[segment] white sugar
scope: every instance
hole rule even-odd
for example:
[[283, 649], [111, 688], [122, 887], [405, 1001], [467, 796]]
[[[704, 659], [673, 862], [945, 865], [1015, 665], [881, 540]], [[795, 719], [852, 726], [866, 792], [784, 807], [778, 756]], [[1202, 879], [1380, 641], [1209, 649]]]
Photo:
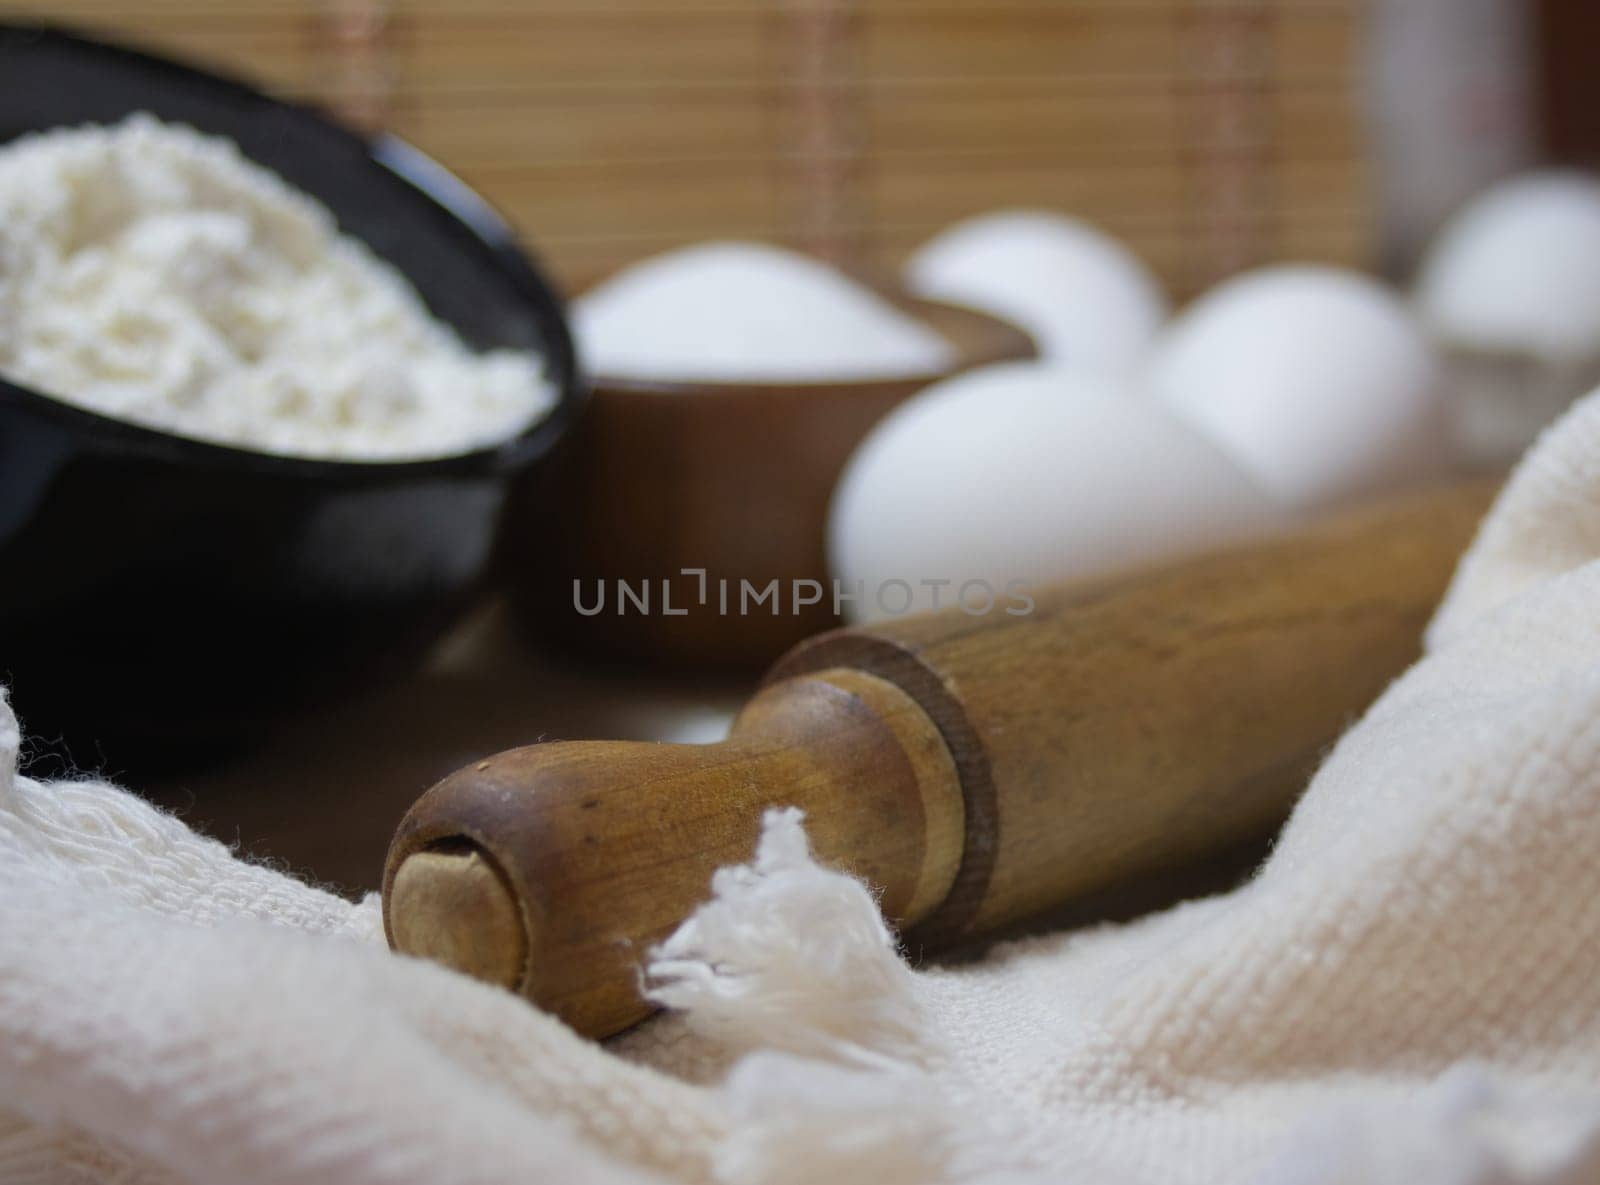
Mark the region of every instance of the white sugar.
[[774, 247], [742, 242], [713, 242], [671, 252], [630, 267], [588, 293], [575, 307], [574, 320], [581, 355], [590, 372], [601, 377], [642, 380], [782, 382], [815, 382], [938, 375], [951, 366], [953, 347], [932, 329], [868, 289], [821, 262]]

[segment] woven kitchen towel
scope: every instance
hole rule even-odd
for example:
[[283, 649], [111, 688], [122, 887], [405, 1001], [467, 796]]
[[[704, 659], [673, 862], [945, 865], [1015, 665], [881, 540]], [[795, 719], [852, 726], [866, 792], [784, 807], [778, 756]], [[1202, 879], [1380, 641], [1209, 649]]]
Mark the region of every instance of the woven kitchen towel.
[[1581, 405], [1533, 450], [1486, 523], [1429, 632], [1427, 657], [1393, 686], [1328, 756], [1265, 865], [1242, 889], [1126, 925], [1029, 940], [957, 969], [913, 971], [900, 962], [867, 890], [810, 862], [799, 816], [774, 813], [750, 867], [719, 873], [711, 901], [654, 957], [653, 990], [676, 1011], [603, 1050], [507, 995], [383, 950], [374, 901], [352, 904], [255, 866], [104, 783], [39, 785], [15, 775], [16, 724], [0, 706], [0, 1181], [255, 1182], [749, 1182], [753, 1185], [1074, 1182], [1436, 1185], [1600, 1181], [1600, 397]]

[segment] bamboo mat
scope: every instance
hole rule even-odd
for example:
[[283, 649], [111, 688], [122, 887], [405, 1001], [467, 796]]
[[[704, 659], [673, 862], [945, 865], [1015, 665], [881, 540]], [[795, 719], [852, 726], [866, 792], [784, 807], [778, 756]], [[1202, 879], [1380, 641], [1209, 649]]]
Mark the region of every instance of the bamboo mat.
[[1359, 106], [1362, 15], [1358, 0], [582, 0], [27, 0], [0, 4], [0, 13], [61, 21], [225, 68], [286, 93], [331, 105], [360, 122], [391, 126], [459, 172], [513, 218], [569, 288], [579, 288], [635, 257], [714, 235], [764, 238], [886, 268], [951, 220], [1001, 205], [1047, 206], [1080, 214], [1127, 238], [1181, 297], [1243, 266], [1282, 258], [1368, 264], [1374, 233]]

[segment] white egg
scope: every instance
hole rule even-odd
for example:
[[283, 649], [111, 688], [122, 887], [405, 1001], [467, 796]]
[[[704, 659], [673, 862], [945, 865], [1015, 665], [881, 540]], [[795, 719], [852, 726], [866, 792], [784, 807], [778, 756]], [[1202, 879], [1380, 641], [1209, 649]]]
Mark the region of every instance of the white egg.
[[1156, 280], [1146, 266], [1117, 240], [1081, 221], [1046, 212], [1000, 211], [965, 220], [941, 233], [915, 253], [904, 271], [909, 289], [921, 296], [984, 310], [1020, 326], [1033, 336], [1042, 356], [1106, 373], [1123, 373], [1136, 362], [1166, 317], [1166, 301]]
[[1011, 597], [1013, 581], [1034, 590], [1049, 582], [1098, 576], [1251, 536], [1279, 523], [1283, 517], [1266, 496], [1223, 454], [1159, 405], [1078, 370], [1039, 362], [987, 367], [933, 386], [886, 417], [857, 449], [836, 489], [830, 511], [829, 550], [834, 576], [857, 600], [844, 606], [851, 620], [872, 620], [905, 610], [963, 603], [977, 610], [991, 594], [1002, 612], [1021, 605]]
[[1428, 252], [1417, 285], [1417, 307], [1430, 330], [1447, 342], [1484, 350], [1514, 352], [1555, 359], [1600, 355], [1600, 181], [1571, 172], [1543, 172], [1519, 176], [1494, 186], [1469, 203], [1448, 223]]
[[1437, 359], [1400, 299], [1370, 277], [1326, 267], [1274, 267], [1241, 276], [1210, 291], [1176, 321], [1154, 348], [1143, 377], [1147, 389], [1217, 443], [1287, 506], [1303, 509], [1322, 507], [1435, 476], [1449, 454]]
[[955, 348], [935, 331], [825, 263], [772, 246], [740, 242], [709, 242], [665, 253], [629, 267], [590, 291], [574, 305], [572, 320], [581, 359], [590, 372], [603, 377], [646, 380], [771, 382], [816, 382], [928, 376], [947, 372], [955, 361]]

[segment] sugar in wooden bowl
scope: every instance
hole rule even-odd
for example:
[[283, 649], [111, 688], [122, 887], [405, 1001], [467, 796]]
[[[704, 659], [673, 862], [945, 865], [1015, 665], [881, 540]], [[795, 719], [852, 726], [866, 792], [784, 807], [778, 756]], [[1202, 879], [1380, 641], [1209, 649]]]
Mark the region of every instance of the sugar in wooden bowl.
[[[565, 447], [515, 501], [507, 535], [507, 564], [523, 616], [542, 635], [584, 653], [699, 667], [757, 669], [796, 642], [838, 622], [825, 551], [827, 510], [837, 479], [852, 451], [886, 412], [935, 381], [981, 364], [1033, 356], [1033, 341], [1020, 330], [987, 314], [908, 296], [890, 284], [853, 278], [773, 248], [725, 245], [679, 255], [680, 275], [662, 275], [658, 259], [619, 277], [577, 305], [573, 318], [597, 374], [590, 407]], [[660, 376], [649, 378], [639, 342], [653, 338]]]

